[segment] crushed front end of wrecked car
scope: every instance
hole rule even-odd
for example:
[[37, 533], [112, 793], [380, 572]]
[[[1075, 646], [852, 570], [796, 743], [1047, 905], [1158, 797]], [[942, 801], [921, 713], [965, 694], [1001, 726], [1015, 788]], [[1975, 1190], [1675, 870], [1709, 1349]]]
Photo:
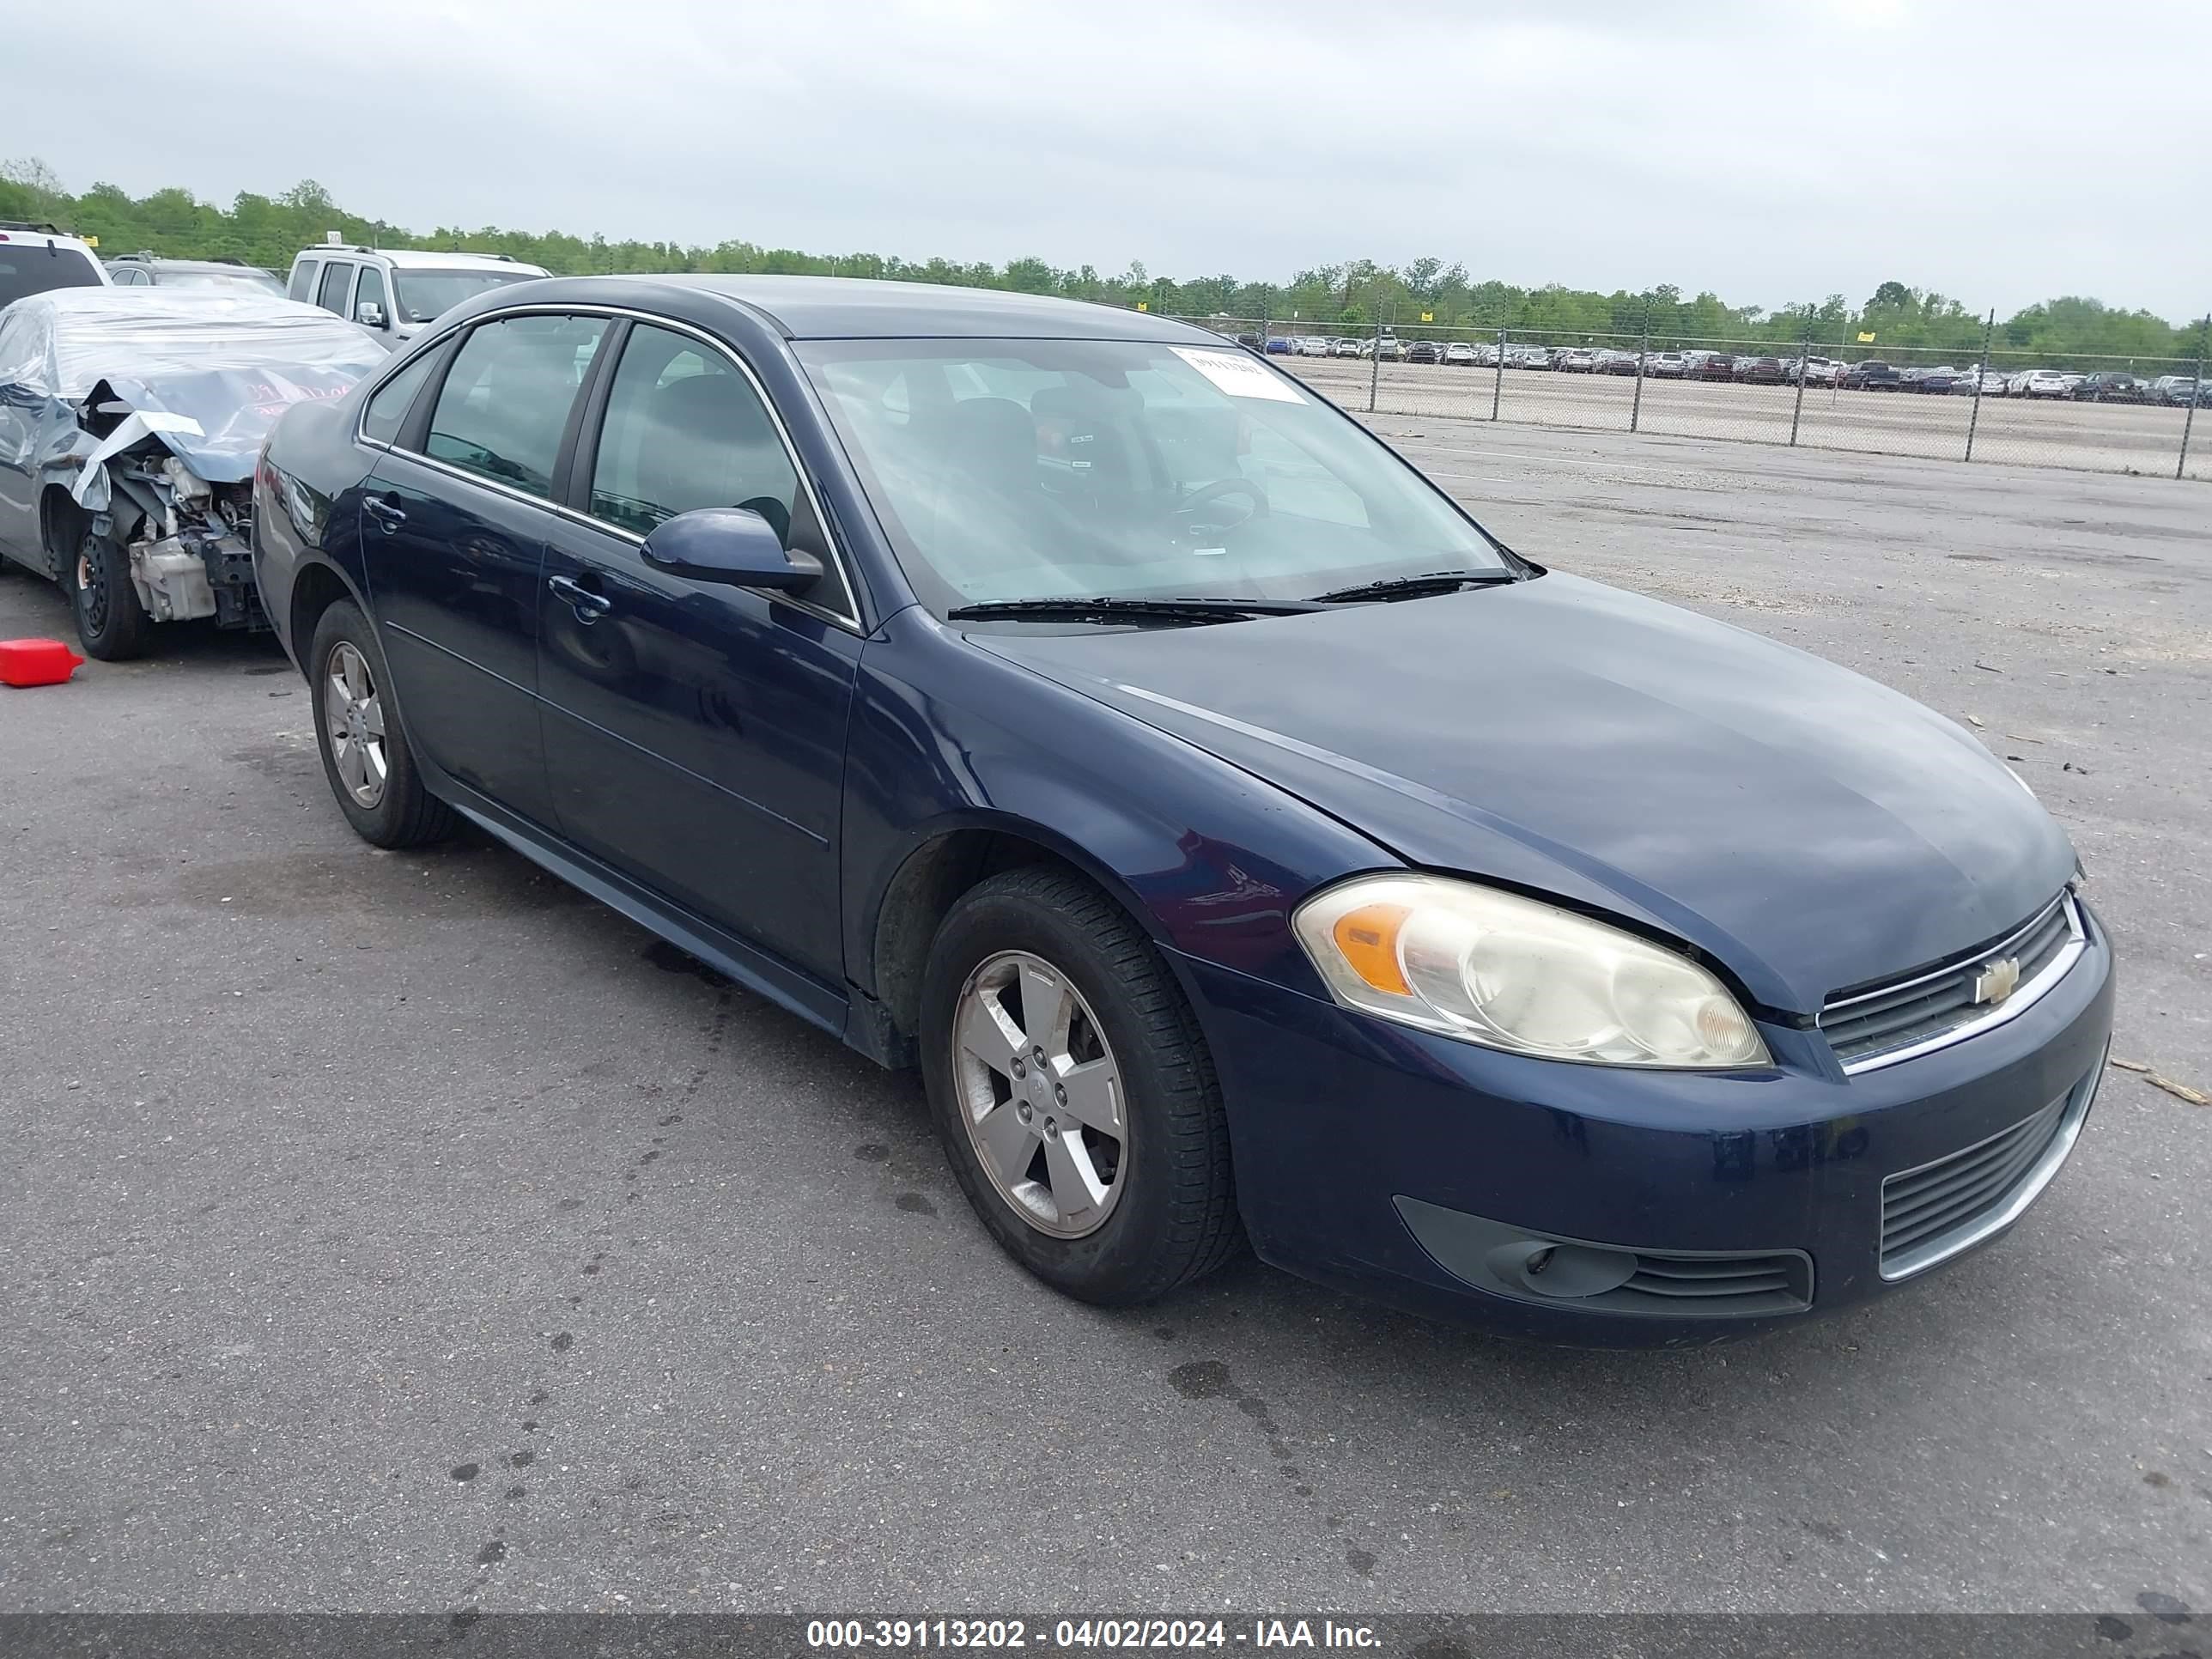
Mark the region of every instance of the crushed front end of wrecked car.
[[141, 408], [104, 380], [76, 410], [80, 426], [97, 442], [82, 461], [70, 495], [89, 514], [92, 533], [113, 539], [128, 550], [131, 583], [142, 608], [157, 623], [213, 617], [220, 628], [266, 627], [254, 586], [251, 556], [251, 456], [246, 477], [210, 482], [171, 443], [191, 452], [191, 441], [206, 435], [199, 422], [167, 408]]
[[263, 625], [251, 562], [252, 478], [262, 445], [283, 410], [298, 402], [338, 398], [365, 374], [390, 359], [358, 326], [317, 308], [279, 298], [204, 292], [91, 289], [30, 296], [0, 313], [0, 547], [73, 592], [97, 580], [118, 588], [125, 578], [139, 610], [155, 623], [205, 618], [234, 629]]

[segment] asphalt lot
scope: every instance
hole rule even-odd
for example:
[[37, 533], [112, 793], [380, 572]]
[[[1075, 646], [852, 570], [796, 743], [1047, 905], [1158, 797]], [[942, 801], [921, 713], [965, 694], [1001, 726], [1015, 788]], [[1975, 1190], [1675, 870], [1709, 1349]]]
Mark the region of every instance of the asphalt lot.
[[[1751, 1344], [1694, 1352], [1599, 1354], [1523, 1348], [1358, 1305], [1245, 1261], [1166, 1306], [1109, 1315], [1057, 1299], [1004, 1261], [969, 1216], [932, 1141], [916, 1082], [872, 1068], [483, 841], [400, 857], [356, 842], [326, 795], [302, 684], [267, 643], [192, 634], [141, 665], [87, 667], [69, 688], [0, 693], [0, 1042], [15, 1148], [0, 1188], [9, 1335], [0, 1354], [0, 1609], [495, 1608], [896, 1611], [2113, 1609], [2212, 1605], [2212, 1113], [2114, 1070], [2073, 1162], [2011, 1238], [1875, 1306]], [[2123, 961], [2117, 1054], [2212, 1086], [2212, 493], [2197, 485], [1389, 417], [1378, 424], [1536, 560], [1652, 592], [1826, 654], [1978, 725], [2075, 836]], [[0, 580], [0, 635], [67, 632], [58, 594], [18, 574]]]
[[[1788, 445], [1794, 416], [1800, 447], [1949, 460], [1960, 459], [1972, 422], [1976, 461], [2174, 477], [2188, 410], [2179, 407], [2095, 404], [2018, 398], [1984, 398], [1977, 416], [1970, 396], [1887, 393], [1810, 386], [1800, 405], [1796, 387], [1645, 379], [1639, 408], [1633, 376], [1507, 369], [1500, 386], [1495, 368], [1412, 363], [1364, 361], [1277, 356], [1271, 361], [1306, 380], [1344, 407], [1364, 411], [1372, 380], [1378, 413], [1489, 420], [1495, 395], [1501, 422], [1626, 433], [1633, 415], [1639, 434]], [[2212, 414], [2200, 410], [2190, 438], [2187, 477], [2212, 480]]]

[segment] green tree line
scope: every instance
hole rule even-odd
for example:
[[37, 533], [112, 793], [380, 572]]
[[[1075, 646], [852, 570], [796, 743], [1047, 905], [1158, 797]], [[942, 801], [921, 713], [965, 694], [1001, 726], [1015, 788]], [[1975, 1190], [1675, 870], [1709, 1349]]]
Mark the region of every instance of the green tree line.
[[[1840, 294], [1774, 307], [1730, 304], [1709, 291], [1686, 297], [1673, 285], [1602, 293], [1553, 284], [1530, 288], [1472, 277], [1462, 264], [1427, 256], [1399, 267], [1364, 260], [1316, 266], [1279, 283], [1224, 275], [1180, 279], [1152, 276], [1139, 261], [1109, 276], [1088, 265], [1066, 270], [1032, 256], [999, 264], [865, 252], [814, 253], [733, 239], [706, 246], [503, 228], [441, 227], [422, 233], [344, 211], [321, 185], [309, 179], [274, 198], [241, 191], [227, 209], [173, 187], [137, 198], [106, 182], [70, 195], [44, 161], [32, 158], [0, 164], [0, 217], [46, 221], [99, 240], [103, 254], [144, 251], [167, 257], [230, 259], [284, 271], [296, 252], [337, 230], [345, 240], [387, 247], [498, 252], [558, 273], [681, 271], [803, 274], [916, 281], [1052, 295], [1173, 315], [1270, 322], [1318, 332], [1361, 331], [1379, 323], [1562, 336], [1650, 336], [1658, 340], [1801, 341], [1858, 350], [1857, 336], [1874, 334], [1873, 351], [1940, 351], [1966, 359], [1980, 347], [1985, 319], [1957, 299], [1889, 281], [1856, 307]], [[2053, 356], [2197, 357], [2212, 346], [2212, 317], [2174, 325], [2146, 310], [2121, 310], [2089, 297], [2065, 296], [2033, 304], [1997, 324], [1993, 345]]]

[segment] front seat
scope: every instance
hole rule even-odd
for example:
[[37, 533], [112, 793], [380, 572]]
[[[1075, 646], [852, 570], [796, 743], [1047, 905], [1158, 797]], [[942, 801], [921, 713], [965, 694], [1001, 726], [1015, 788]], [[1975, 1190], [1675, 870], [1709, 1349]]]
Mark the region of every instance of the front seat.
[[647, 407], [648, 436], [637, 465], [640, 494], [671, 516], [702, 507], [744, 506], [762, 513], [788, 546], [791, 503], [796, 482], [792, 465], [763, 408], [747, 384], [734, 374], [710, 372], [678, 379], [656, 389]]

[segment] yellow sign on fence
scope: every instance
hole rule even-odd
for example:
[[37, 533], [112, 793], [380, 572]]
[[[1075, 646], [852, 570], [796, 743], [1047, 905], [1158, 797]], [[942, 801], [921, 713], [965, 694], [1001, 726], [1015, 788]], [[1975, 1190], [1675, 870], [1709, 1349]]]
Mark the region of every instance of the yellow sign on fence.
[[1425, 324], [1433, 322], [1433, 312], [1425, 311], [1420, 313], [1420, 321]]
[[1148, 312], [1148, 302], [1140, 301], [1136, 305], [1136, 310], [1141, 313]]
[[1857, 334], [1857, 341], [1862, 343], [1871, 343], [1875, 342], [1876, 337], [1875, 333], [1869, 331], [1863, 331]]

